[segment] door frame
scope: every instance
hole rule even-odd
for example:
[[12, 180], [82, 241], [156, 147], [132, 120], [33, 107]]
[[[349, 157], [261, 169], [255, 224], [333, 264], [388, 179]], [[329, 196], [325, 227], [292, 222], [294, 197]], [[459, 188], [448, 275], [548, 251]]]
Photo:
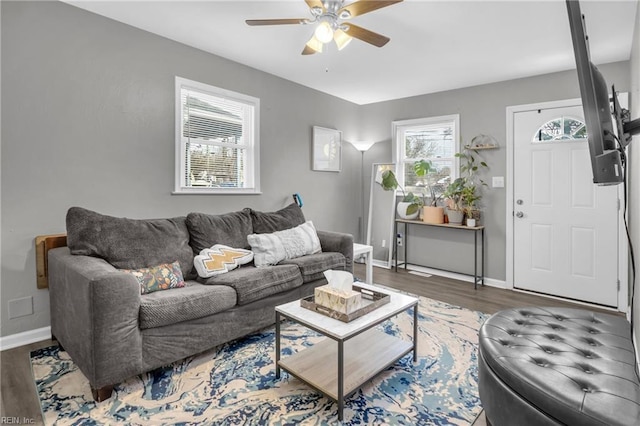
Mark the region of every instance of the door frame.
[[[514, 290], [514, 257], [513, 253], [514, 241], [514, 196], [513, 192], [514, 172], [514, 121], [515, 113], [545, 109], [581, 106], [582, 102], [580, 98], [563, 100], [511, 106], [506, 108], [506, 206], [506, 288]], [[622, 208], [619, 203], [618, 224], [618, 272], [619, 288], [617, 300], [617, 310], [621, 312], [627, 312], [629, 306], [628, 297], [628, 248]], [[618, 199], [623, 201], [623, 185], [618, 185]], [[577, 302], [583, 304], [586, 302]]]

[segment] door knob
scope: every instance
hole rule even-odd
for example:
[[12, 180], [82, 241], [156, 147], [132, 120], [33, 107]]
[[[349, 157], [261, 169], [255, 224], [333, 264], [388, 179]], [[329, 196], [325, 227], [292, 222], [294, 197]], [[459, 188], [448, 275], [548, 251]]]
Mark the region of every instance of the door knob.
[[516, 217], [521, 218], [525, 215], [524, 214], [522, 211], [519, 211], [515, 213]]

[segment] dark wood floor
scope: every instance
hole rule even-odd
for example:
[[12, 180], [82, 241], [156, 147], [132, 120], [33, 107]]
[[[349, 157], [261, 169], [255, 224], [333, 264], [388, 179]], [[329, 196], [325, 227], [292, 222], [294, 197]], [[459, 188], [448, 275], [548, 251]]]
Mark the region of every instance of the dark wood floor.
[[[380, 268], [374, 268], [374, 282], [469, 309], [489, 313], [494, 313], [504, 308], [526, 306], [559, 306], [576, 307], [577, 305], [557, 300], [485, 286], [474, 290], [471, 283], [435, 276], [427, 277], [411, 274], [401, 270], [397, 273]], [[26, 418], [30, 424], [43, 424], [38, 400], [32, 378], [29, 353], [33, 350], [55, 344], [50, 339], [40, 342], [0, 352], [0, 373], [1, 377], [0, 400], [1, 408], [0, 417], [13, 417]], [[364, 280], [364, 265], [355, 264], [355, 275]], [[480, 417], [473, 425], [480, 426], [485, 424], [484, 418]]]

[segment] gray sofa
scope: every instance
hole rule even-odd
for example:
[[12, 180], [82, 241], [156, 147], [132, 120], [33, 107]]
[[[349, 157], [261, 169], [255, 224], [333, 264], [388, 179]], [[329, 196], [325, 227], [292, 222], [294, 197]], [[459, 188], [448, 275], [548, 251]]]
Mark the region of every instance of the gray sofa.
[[[298, 205], [292, 204], [278, 212], [266, 213], [248, 209], [221, 215], [192, 213], [185, 217], [166, 219], [138, 220], [111, 217], [76, 207], [71, 208], [67, 215], [67, 231], [68, 247], [49, 250], [48, 263], [52, 336], [69, 355], [88, 379], [95, 399], [100, 401], [110, 397], [114, 385], [128, 378], [201, 352], [269, 326], [275, 322], [274, 306], [312, 294], [315, 287], [326, 283], [322, 273], [329, 269], [352, 271], [353, 237], [347, 234], [318, 231], [322, 252], [284, 261], [277, 265], [257, 268], [251, 264], [205, 280], [198, 277], [193, 266], [193, 256], [217, 243], [239, 248], [248, 248], [247, 235], [254, 233], [269, 233], [298, 226], [306, 221]], [[120, 270], [141, 268], [175, 261], [179, 261], [187, 286], [140, 295], [140, 285], [134, 276]]]

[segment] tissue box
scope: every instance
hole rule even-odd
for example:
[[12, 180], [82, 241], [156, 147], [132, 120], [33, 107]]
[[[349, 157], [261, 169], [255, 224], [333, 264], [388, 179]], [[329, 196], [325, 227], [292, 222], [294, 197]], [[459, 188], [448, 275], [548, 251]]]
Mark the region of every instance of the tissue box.
[[328, 285], [318, 287], [314, 289], [314, 299], [315, 303], [338, 312], [346, 314], [349, 314], [361, 308], [362, 303], [361, 293], [353, 290], [343, 291], [332, 288]]

